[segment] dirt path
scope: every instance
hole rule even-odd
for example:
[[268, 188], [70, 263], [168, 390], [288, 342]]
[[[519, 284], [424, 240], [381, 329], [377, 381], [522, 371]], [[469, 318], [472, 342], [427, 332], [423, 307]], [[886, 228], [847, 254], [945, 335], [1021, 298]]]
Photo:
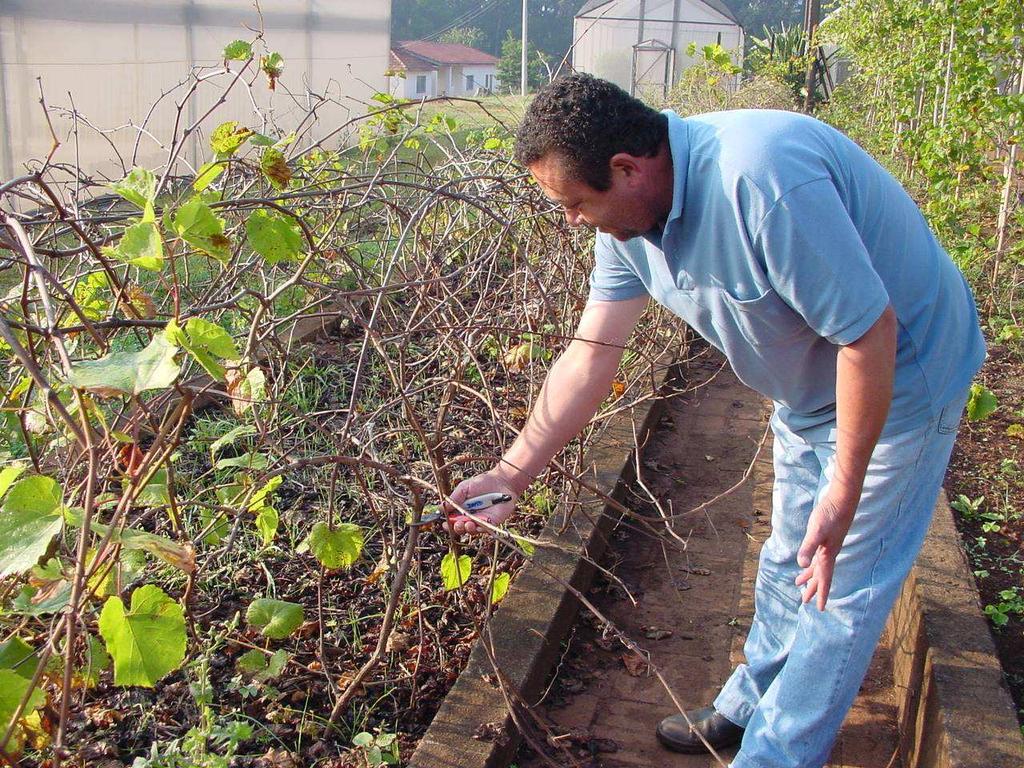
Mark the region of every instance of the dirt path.
[[[753, 612], [753, 581], [761, 544], [769, 534], [772, 475], [770, 437], [751, 467], [751, 461], [765, 432], [769, 408], [738, 381], [717, 355], [706, 354], [687, 364], [684, 375], [688, 388], [707, 382], [672, 402], [643, 452], [640, 478], [667, 514], [677, 514], [675, 532], [687, 545], [664, 545], [634, 525], [619, 527], [606, 562], [636, 600], [635, 605], [612, 579], [599, 580], [592, 593], [596, 604], [615, 624], [646, 648], [685, 707], [709, 704], [736, 662], [742, 659], [742, 646]], [[656, 721], [675, 710], [665, 689], [626, 653], [617, 641], [602, 638], [585, 615], [574, 630], [573, 638], [539, 712], [552, 723], [558, 744], [569, 745], [580, 764], [592, 768], [648, 767], [703, 768], [718, 765], [711, 756], [681, 756], [662, 749], [653, 737]], [[884, 643], [877, 652], [857, 702], [842, 731], [829, 764], [833, 768], [897, 768], [895, 713], [888, 648]], [[658, 509], [635, 483], [629, 505], [643, 514], [658, 516]], [[739, 489], [699, 511], [691, 512], [740, 481], [750, 467], [752, 476]], [[521, 768], [538, 768], [547, 764], [524, 748], [516, 764]]]

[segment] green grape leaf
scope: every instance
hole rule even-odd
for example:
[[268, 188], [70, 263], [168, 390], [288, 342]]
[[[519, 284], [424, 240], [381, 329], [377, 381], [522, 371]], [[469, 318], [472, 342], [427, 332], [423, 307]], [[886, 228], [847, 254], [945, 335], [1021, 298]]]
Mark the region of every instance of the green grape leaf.
[[106, 246], [102, 248], [104, 254], [134, 266], [151, 271], [160, 271], [164, 263], [162, 239], [157, 225], [152, 222], [138, 222], [126, 228], [117, 248]]
[[113, 352], [98, 360], [81, 362], [73, 365], [68, 376], [68, 383], [73, 387], [83, 389], [103, 397], [138, 394], [144, 391], [169, 387], [180, 373], [180, 366], [173, 360], [177, 349], [168, 339], [167, 334], [157, 333], [147, 347], [137, 352]]
[[183, 240], [195, 248], [224, 263], [230, 260], [231, 241], [224, 233], [224, 221], [215, 215], [213, 211], [201, 197], [197, 196], [192, 198], [178, 209], [170, 219], [170, 228]]
[[234, 154], [255, 132], [251, 129], [241, 125], [236, 121], [226, 121], [213, 130], [210, 137], [210, 144], [213, 151], [223, 158]]
[[255, 678], [260, 681], [265, 682], [277, 677], [283, 672], [287, 664], [291, 659], [291, 654], [280, 648], [268, 657], [263, 651], [252, 649], [238, 658], [236, 665], [238, 670]]
[[501, 148], [502, 144], [502, 140], [497, 138], [493, 137], [485, 140], [483, 146], [485, 150], [489, 150], [493, 151]]
[[976, 383], [971, 385], [970, 394], [966, 409], [969, 420], [974, 421], [983, 420], [992, 414], [998, 407], [998, 402], [996, 397], [993, 392], [983, 385]]
[[265, 454], [257, 453], [247, 453], [240, 456], [220, 459], [216, 463], [214, 469], [235, 468], [239, 468], [253, 470], [261, 470], [266, 469], [269, 465], [269, 460]]
[[[230, 526], [224, 513], [219, 511], [210, 510], [204, 507], [199, 515], [203, 529], [210, 528], [202, 538], [202, 542], [207, 545], [213, 546], [217, 544], [229, 535]], [[221, 489], [217, 489], [219, 494]]]
[[448, 552], [443, 559], [441, 565], [441, 573], [445, 591], [451, 591], [459, 588], [467, 582], [472, 572], [472, 559], [467, 555], [462, 555], [456, 558], [452, 552]]
[[214, 441], [210, 447], [211, 457], [214, 457], [223, 448], [234, 443], [240, 438], [253, 435], [257, 432], [256, 427], [252, 425], [242, 425], [235, 427]]
[[13, 636], [0, 646], [0, 669], [12, 670], [25, 679], [30, 680], [34, 675], [38, 666], [38, 660], [32, 647], [17, 636]]
[[57, 482], [47, 476], [33, 475], [19, 480], [11, 487], [0, 511], [0, 578], [28, 571], [45, 554], [53, 537], [61, 531], [63, 524], [62, 510], [63, 492]]
[[11, 612], [16, 614], [35, 617], [52, 614], [62, 611], [70, 601], [72, 586], [71, 581], [64, 580], [54, 583], [45, 588], [38, 588], [28, 585], [24, 585], [12, 602]]
[[88, 633], [87, 638], [85, 666], [80, 670], [81, 676], [87, 687], [93, 687], [98, 684], [101, 673], [111, 667], [111, 658], [100, 639]]
[[265, 259], [267, 263], [272, 265], [282, 261], [292, 261], [299, 257], [302, 251], [303, 240], [300, 228], [293, 218], [274, 211], [259, 209], [252, 213], [246, 222], [246, 231], [249, 247]]
[[535, 552], [535, 547], [527, 537], [521, 536], [513, 533], [511, 535], [516, 544], [520, 547], [527, 556], [532, 556]]
[[253, 57], [252, 47], [251, 43], [243, 40], [235, 40], [224, 47], [223, 58], [226, 61], [232, 60], [241, 61], [246, 61]]
[[72, 294], [87, 319], [94, 320], [100, 320], [110, 307], [110, 302], [103, 292], [109, 292], [109, 283], [107, 275], [102, 272], [94, 272], [86, 277], [75, 282]]
[[114, 662], [114, 685], [153, 687], [157, 681], [180, 666], [185, 657], [186, 641], [185, 622], [181, 605], [156, 586], [146, 585], [135, 590], [132, 595], [130, 610], [126, 612], [123, 602], [117, 596], [106, 599], [99, 618], [99, 631]]
[[[0, 723], [4, 724], [5, 730], [30, 685], [31, 681], [21, 676], [15, 671], [8, 669], [0, 669]], [[37, 687], [31, 694], [24, 712], [29, 713], [43, 706], [45, 702], [45, 693]]]
[[193, 183], [193, 189], [197, 192], [201, 192], [211, 185], [223, 172], [226, 164], [222, 161], [212, 161], [201, 166], [197, 173]]
[[260, 167], [265, 176], [274, 188], [280, 190], [287, 187], [292, 177], [292, 172], [282, 152], [272, 147], [265, 149], [262, 155]]
[[313, 527], [306, 541], [307, 546], [321, 564], [328, 569], [349, 568], [357, 561], [362, 552], [364, 544], [363, 530], [357, 525], [343, 522], [332, 530], [325, 522], [317, 522]]
[[136, 495], [134, 502], [138, 507], [152, 507], [169, 506], [171, 502], [166, 469], [161, 469], [156, 471], [147, 483]]
[[166, 331], [172, 342], [188, 351], [211, 376], [220, 381], [226, 381], [226, 370], [220, 360], [237, 360], [240, 355], [229, 333], [219, 325], [199, 317], [188, 319], [183, 330], [173, 319], [168, 323]]
[[24, 471], [26, 466], [20, 465], [9, 465], [0, 470], [0, 499], [2, 499], [6, 492]]
[[264, 545], [268, 545], [273, 541], [279, 526], [279, 515], [276, 509], [271, 506], [264, 506], [258, 512], [256, 516], [256, 526], [261, 536]]
[[267, 669], [267, 655], [259, 649], [251, 649], [237, 658], [236, 663], [236, 669], [245, 674], [254, 675]]
[[304, 614], [303, 607], [299, 604], [267, 598], [262, 598], [253, 601], [248, 608], [246, 614], [246, 620], [250, 625], [260, 628], [264, 636], [273, 639], [284, 639], [291, 635], [304, 622]]
[[111, 189], [117, 194], [141, 209], [145, 209], [147, 204], [151, 205], [155, 202], [156, 179], [153, 173], [145, 168], [135, 167], [124, 179], [112, 185]]
[[495, 576], [492, 586], [491, 593], [491, 603], [495, 604], [502, 600], [507, 593], [511, 578], [509, 573], [500, 573]]

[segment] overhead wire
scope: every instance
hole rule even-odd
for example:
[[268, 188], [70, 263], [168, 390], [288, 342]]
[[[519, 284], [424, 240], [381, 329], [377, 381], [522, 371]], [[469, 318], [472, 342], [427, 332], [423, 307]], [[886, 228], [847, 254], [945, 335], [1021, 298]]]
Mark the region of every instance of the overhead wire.
[[466, 12], [445, 27], [421, 38], [423, 40], [435, 40], [439, 37], [447, 32], [469, 23], [473, 21], [486, 12], [493, 9], [506, 0], [486, 0], [481, 6]]

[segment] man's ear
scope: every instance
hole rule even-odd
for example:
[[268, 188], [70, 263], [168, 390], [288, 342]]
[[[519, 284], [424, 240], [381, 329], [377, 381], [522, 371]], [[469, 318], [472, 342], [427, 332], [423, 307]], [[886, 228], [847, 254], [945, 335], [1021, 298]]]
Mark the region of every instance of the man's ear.
[[628, 153], [621, 152], [612, 156], [610, 160], [610, 166], [613, 176], [617, 173], [622, 174], [626, 180], [634, 180], [642, 171], [642, 167], [640, 159]]

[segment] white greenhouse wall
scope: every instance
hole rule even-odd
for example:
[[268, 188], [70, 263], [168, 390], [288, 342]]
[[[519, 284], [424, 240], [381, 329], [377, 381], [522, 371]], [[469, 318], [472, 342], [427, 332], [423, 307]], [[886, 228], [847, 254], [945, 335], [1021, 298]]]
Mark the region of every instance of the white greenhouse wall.
[[[610, 80], [626, 90], [630, 90], [632, 73], [633, 47], [639, 41], [639, 0], [620, 0], [593, 10], [584, 17], [577, 17], [574, 22], [573, 69]], [[699, 47], [718, 42], [726, 49], [736, 53], [735, 58], [739, 63], [743, 40], [741, 28], [734, 22], [704, 3], [676, 0], [679, 5], [675, 44], [675, 76], [676, 80], [695, 60], [686, 53], [691, 41]], [[642, 40], [656, 40], [669, 45], [672, 41], [672, 0], [648, 0]], [[648, 76], [640, 79], [661, 84], [664, 80], [664, 56], [643, 52], [639, 55], [638, 72]]]
[[[73, 0], [13, 0], [0, 3], [0, 86], [4, 107], [0, 121], [0, 176], [7, 178], [24, 172], [24, 162], [47, 155], [51, 142], [38, 94], [37, 76], [41, 78], [56, 130], [63, 143], [53, 160], [73, 164], [77, 150], [84, 170], [116, 177], [134, 163], [157, 168], [166, 158], [176, 116], [174, 103], [185, 91], [176, 91], [152, 111], [143, 134], [130, 124], [141, 125], [159, 95], [186, 79], [194, 66], [206, 67], [207, 74], [220, 65], [223, 46], [235, 39], [251, 40], [254, 34], [243, 26], [260, 27], [251, 0]], [[189, 143], [184, 159], [194, 166], [209, 158], [207, 136], [218, 123], [232, 118], [257, 130], [292, 130], [304, 114], [306, 102], [304, 84], [341, 102], [321, 107], [318, 136], [363, 111], [369, 95], [385, 88], [390, 46], [391, 0], [369, 3], [359, 0], [260, 0], [267, 46], [284, 57], [284, 72], [275, 94], [260, 74], [250, 91], [267, 124], [261, 124], [240, 82]], [[220, 97], [230, 78], [221, 75], [204, 82], [181, 117], [185, 125], [196, 120]], [[72, 135], [69, 90], [78, 113], [100, 129], [117, 129], [107, 134], [123, 158], [119, 163], [106, 139], [80, 121], [77, 137]]]

